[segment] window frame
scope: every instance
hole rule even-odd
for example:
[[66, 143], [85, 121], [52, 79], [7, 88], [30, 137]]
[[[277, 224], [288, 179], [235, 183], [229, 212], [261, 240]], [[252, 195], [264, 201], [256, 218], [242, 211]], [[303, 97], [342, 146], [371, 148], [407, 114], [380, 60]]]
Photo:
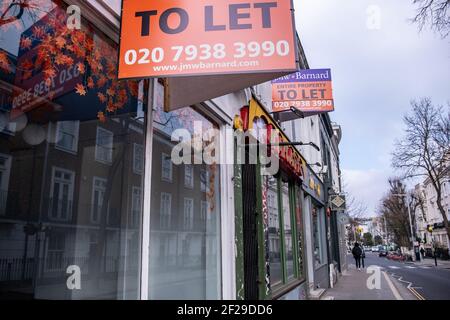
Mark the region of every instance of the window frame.
[[[67, 238], [66, 234], [60, 231], [56, 231], [51, 234], [50, 235], [46, 242], [45, 249], [44, 270], [46, 272], [50, 273], [55, 272], [59, 272], [64, 271], [65, 268], [63, 264], [61, 267], [52, 268], [51, 266], [49, 267], [48, 263], [50, 254], [58, 253], [62, 254], [61, 258], [63, 263], [64, 259], [65, 251], [67, 243]], [[62, 244], [62, 250], [61, 248], [55, 249], [50, 249], [50, 245], [54, 243], [50, 241], [51, 238], [55, 236], [59, 238], [58, 240], [64, 239], [64, 241], [57, 241], [57, 243]]]
[[[190, 189], [194, 189], [194, 182], [195, 178], [194, 171], [194, 166], [191, 164], [185, 164], [184, 167], [184, 185], [185, 187]], [[190, 184], [187, 184], [186, 178], [187, 168], [190, 168], [191, 172], [190, 180]]]
[[8, 198], [9, 184], [11, 168], [11, 162], [12, 156], [7, 154], [1, 153], [0, 154], [0, 158], [4, 158], [4, 165], [0, 165], [0, 171], [2, 174], [0, 181], [0, 216], [5, 216], [6, 214], [6, 207]]
[[[321, 269], [326, 264], [326, 258], [325, 254], [327, 249], [323, 247], [326, 246], [326, 239], [323, 239], [323, 233], [325, 227], [326, 229], [325, 223], [325, 219], [324, 212], [323, 208], [318, 205], [312, 199], [311, 207], [316, 209], [316, 216], [312, 215], [312, 228], [314, 228], [314, 222], [313, 220], [317, 218], [318, 233], [320, 256], [320, 260], [321, 260], [320, 264], [316, 265], [314, 249], [313, 252], [313, 267], [315, 271]], [[316, 240], [314, 236], [314, 229], [312, 238], [313, 250], [315, 247], [315, 242]]]
[[[142, 175], [144, 171], [145, 161], [144, 156], [145, 158], [144, 147], [142, 144], [137, 143], [133, 143], [133, 173], [140, 175]], [[141, 160], [141, 164], [139, 167], [136, 165], [136, 161], [138, 158], [139, 153], [137, 150], [137, 148], [141, 148], [140, 156], [142, 161]]]
[[[101, 177], [95, 176], [93, 176], [92, 183], [92, 190], [91, 203], [90, 218], [90, 222], [94, 224], [96, 224], [100, 223], [101, 219], [101, 204], [99, 205], [100, 209], [100, 211], [98, 214], [98, 220], [94, 220], [93, 218], [94, 204], [95, 191], [98, 190], [100, 190], [101, 189], [95, 185], [96, 181], [106, 182], [104, 183], [107, 184], [107, 179]], [[103, 192], [104, 192], [103, 198], [106, 194], [106, 187], [105, 187]], [[107, 212], [109, 212], [109, 202], [108, 205]]]
[[[173, 181], [173, 164], [169, 155], [163, 152], [161, 155], [161, 179], [162, 181], [172, 183]], [[165, 176], [164, 172], [165, 168], [164, 165], [166, 160], [165, 160], [166, 158], [169, 159], [168, 163], [170, 163], [168, 176]]]
[[[165, 230], [169, 229], [171, 224], [172, 208], [172, 194], [167, 192], [161, 192], [160, 199], [160, 228], [161, 230]], [[163, 214], [163, 196], [168, 196], [169, 201], [168, 202], [168, 214]], [[164, 220], [161, 218], [167, 216], [168, 218], [167, 222], [167, 226], [164, 226], [162, 222]]]
[[[130, 224], [133, 228], [139, 226], [139, 220], [142, 216], [142, 207], [143, 203], [142, 194], [142, 187], [132, 185], [131, 192], [131, 217]], [[138, 191], [139, 207], [135, 209], [135, 199], [136, 195], [135, 191]], [[136, 215], [137, 212], [137, 217]]]
[[[190, 197], [183, 197], [183, 230], [185, 230], [189, 231], [194, 229], [194, 199]], [[186, 206], [187, 202], [190, 202], [191, 205], [190, 208], [189, 216], [186, 215], [186, 211], [187, 207]], [[188, 224], [185, 223], [188, 222]]]
[[[48, 208], [48, 216], [50, 220], [55, 221], [70, 221], [72, 217], [73, 208], [74, 202], [74, 191], [76, 174], [75, 171], [69, 170], [61, 167], [53, 166], [52, 169], [52, 176], [50, 188], [50, 199], [52, 199], [51, 204]], [[53, 200], [55, 180], [59, 180], [64, 181], [64, 179], [56, 178], [55, 174], [57, 170], [63, 173], [69, 173], [71, 176], [69, 187], [69, 203], [67, 217], [64, 218], [59, 215], [56, 217], [52, 215], [53, 207]]]
[[[282, 281], [275, 284], [275, 285], [271, 283], [271, 292], [267, 295], [262, 292], [262, 298], [270, 298], [274, 299], [279, 297], [286, 293], [293, 288], [303, 283], [306, 279], [305, 275], [300, 272], [298, 260], [300, 253], [298, 249], [297, 236], [297, 218], [295, 214], [295, 208], [296, 204], [295, 193], [301, 190], [293, 180], [288, 178], [284, 171], [274, 177], [277, 179], [277, 190], [278, 210], [280, 231], [281, 251]], [[288, 187], [289, 211], [289, 216], [291, 224], [291, 234], [294, 276], [288, 279], [287, 270], [286, 247], [285, 238], [284, 217], [282, 197], [282, 189], [281, 184], [283, 179], [287, 179]], [[263, 229], [263, 222], [261, 217], [261, 221], [259, 229]], [[263, 275], [267, 275], [265, 269], [260, 269]], [[264, 230], [260, 230], [260, 232], [264, 232]], [[263, 183], [261, 178], [261, 184]]]
[[[113, 161], [114, 151], [113, 153], [114, 145], [114, 133], [111, 131], [104, 128], [100, 126], [97, 126], [96, 132], [95, 149], [95, 161], [108, 165], [112, 165]], [[102, 131], [107, 134], [111, 137], [111, 147], [108, 154], [109, 154], [111, 159], [106, 159], [106, 160], [99, 157], [99, 150], [100, 148], [107, 149], [107, 147], [101, 146], [100, 147], [99, 140], [99, 132]]]
[[[209, 182], [209, 175], [210, 175], [208, 170], [203, 168], [200, 171], [200, 191], [205, 193], [209, 192], [210, 185]], [[203, 182], [201, 178], [201, 176], [204, 171], [205, 175], [205, 182], [203, 185]], [[204, 184], [204, 188], [203, 186]]]
[[203, 223], [204, 222], [208, 220], [209, 213], [208, 215], [209, 202], [204, 200], [201, 200], [200, 205], [200, 219]]
[[70, 122], [68, 121], [58, 121], [56, 125], [55, 140], [55, 149], [65, 152], [73, 154], [77, 154], [78, 150], [79, 136], [79, 132], [80, 122], [81, 121], [78, 120], [74, 121], [69, 121], [71, 122], [75, 122], [76, 124], [76, 128], [74, 134], [73, 133], [74, 139], [74, 147], [71, 149], [59, 144], [58, 142], [62, 141], [62, 136], [60, 133], [60, 131], [62, 127], [62, 123], [65, 122]]

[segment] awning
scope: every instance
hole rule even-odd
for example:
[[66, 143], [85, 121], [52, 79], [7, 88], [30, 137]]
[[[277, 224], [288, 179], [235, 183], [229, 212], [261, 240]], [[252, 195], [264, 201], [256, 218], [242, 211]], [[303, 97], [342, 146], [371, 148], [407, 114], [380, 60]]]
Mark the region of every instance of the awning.
[[225, 75], [203, 76], [183, 77], [165, 78], [164, 83], [165, 91], [164, 108], [166, 112], [215, 98], [247, 88], [259, 84], [266, 82], [291, 73], [292, 72], [282, 72], [280, 73], [259, 73], [237, 74]]

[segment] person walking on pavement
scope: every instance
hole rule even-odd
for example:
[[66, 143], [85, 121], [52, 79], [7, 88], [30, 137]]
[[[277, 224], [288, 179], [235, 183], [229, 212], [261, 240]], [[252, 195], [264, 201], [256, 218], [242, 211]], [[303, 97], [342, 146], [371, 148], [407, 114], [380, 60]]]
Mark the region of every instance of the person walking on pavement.
[[352, 253], [354, 257], [356, 265], [356, 269], [359, 270], [361, 269], [361, 262], [362, 250], [358, 242], [355, 242], [354, 246], [352, 250]]
[[363, 270], [365, 267], [364, 261], [365, 257], [365, 250], [363, 245], [360, 246], [362, 252], [361, 255], [361, 264]]
[[423, 260], [425, 257], [425, 251], [423, 247], [421, 247], [420, 252]]

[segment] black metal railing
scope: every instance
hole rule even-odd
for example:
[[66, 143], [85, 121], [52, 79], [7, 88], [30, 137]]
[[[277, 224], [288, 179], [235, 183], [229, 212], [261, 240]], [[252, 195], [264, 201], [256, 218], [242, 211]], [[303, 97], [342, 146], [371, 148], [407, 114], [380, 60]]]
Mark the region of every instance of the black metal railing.
[[[38, 259], [30, 258], [25, 259], [21, 258], [6, 258], [0, 259], [0, 282], [11, 281], [31, 280], [38, 271], [40, 278], [51, 278], [57, 276], [65, 275], [67, 267], [71, 265], [78, 265], [83, 275], [89, 275], [93, 264], [98, 265], [101, 274], [107, 274], [120, 272], [121, 264], [126, 263], [126, 268], [127, 272], [133, 272], [139, 270], [139, 259], [131, 259], [131, 257], [100, 257], [98, 262], [87, 256], [81, 257], [64, 257], [62, 252], [48, 252], [47, 257]], [[39, 265], [35, 265], [37, 260]]]

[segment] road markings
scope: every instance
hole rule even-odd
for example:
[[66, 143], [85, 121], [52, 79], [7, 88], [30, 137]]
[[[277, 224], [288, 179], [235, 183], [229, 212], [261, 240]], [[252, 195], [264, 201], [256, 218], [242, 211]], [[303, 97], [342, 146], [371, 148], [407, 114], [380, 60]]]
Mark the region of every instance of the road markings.
[[403, 299], [396, 288], [395, 287], [385, 271], [383, 271], [383, 274], [386, 280], [387, 281], [390, 288], [394, 295], [394, 297], [398, 300], [403, 300]]
[[411, 269], [415, 269], [418, 267], [412, 266], [404, 266], [407, 268]]
[[420, 293], [415, 290], [416, 289], [412, 287], [408, 287], [409, 290], [420, 300], [426, 300]]
[[422, 289], [422, 287], [414, 287], [412, 286], [412, 282], [406, 281], [402, 279], [402, 276], [397, 275], [393, 273], [391, 273], [391, 276], [395, 278], [399, 281], [407, 284], [407, 288], [414, 296], [420, 300], [427, 300], [415, 289]]
[[389, 268], [394, 269], [400, 269], [400, 267], [396, 266], [388, 266]]

